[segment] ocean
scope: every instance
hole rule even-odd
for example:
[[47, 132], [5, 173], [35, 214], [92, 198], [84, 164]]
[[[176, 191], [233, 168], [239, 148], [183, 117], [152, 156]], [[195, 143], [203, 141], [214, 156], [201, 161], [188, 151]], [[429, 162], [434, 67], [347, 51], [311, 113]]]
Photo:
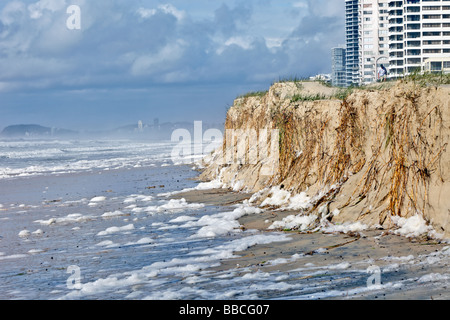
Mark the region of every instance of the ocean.
[[[399, 260], [414, 264], [434, 256], [434, 263], [447, 263], [449, 254], [447, 249], [428, 257], [409, 256], [388, 260], [383, 273], [383, 282], [374, 287], [368, 287], [370, 259], [363, 257], [355, 263], [343, 262], [317, 266], [310, 260], [305, 260], [304, 266], [285, 270], [276, 266], [310, 258], [300, 254], [293, 254], [289, 258], [260, 262], [272, 268], [264, 269], [254, 265], [222, 269], [220, 264], [235, 257], [238, 252], [259, 245], [273, 246], [289, 243], [291, 239], [289, 233], [242, 230], [237, 220], [244, 215], [260, 214], [263, 210], [246, 202], [226, 207], [194, 203], [169, 197], [184, 190], [202, 190], [217, 187], [217, 182], [200, 183], [194, 179], [199, 174], [196, 162], [188, 163], [182, 156], [173, 158], [175, 143], [128, 140], [0, 140], [0, 300], [55, 300], [59, 299], [102, 300], [142, 299], [153, 300], [175, 300], [308, 299], [332, 298], [381, 290], [385, 291], [405, 288], [417, 282], [417, 277], [392, 278], [402, 269]], [[432, 275], [422, 280], [426, 284], [449, 279], [447, 274]], [[327, 249], [317, 251], [326, 261]]]
[[[285, 240], [285, 235], [262, 235], [254, 232], [246, 233], [240, 230], [234, 218], [221, 218], [216, 215], [224, 214], [224, 208], [208, 206], [198, 203], [188, 203], [183, 199], [169, 199], [170, 194], [200, 186], [194, 179], [198, 174], [194, 164], [185, 164], [182, 158], [173, 159], [172, 151], [177, 144], [170, 142], [143, 142], [128, 140], [2, 140], [0, 147], [0, 299], [217, 299], [234, 296], [229, 290], [219, 291], [195, 288], [197, 283], [204, 283], [202, 271], [220, 264], [219, 260], [232, 257], [234, 251], [253, 244]], [[217, 232], [217, 224], [223, 225], [222, 232]]]

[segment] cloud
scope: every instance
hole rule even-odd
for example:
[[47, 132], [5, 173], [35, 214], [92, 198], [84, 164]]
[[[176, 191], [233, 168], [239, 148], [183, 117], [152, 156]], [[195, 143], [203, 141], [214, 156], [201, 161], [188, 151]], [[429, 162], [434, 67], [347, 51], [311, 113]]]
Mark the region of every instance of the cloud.
[[[2, 40], [0, 46], [0, 64], [9, 65], [7, 74], [0, 75], [0, 81], [6, 81], [9, 77], [26, 83], [28, 78], [23, 66], [19, 65], [18, 57], [30, 62], [39, 60], [42, 67], [30, 73], [39, 73], [50, 83], [71, 83], [60, 79], [67, 79], [67, 72], [81, 80], [70, 82], [80, 84], [83, 80], [88, 88], [107, 76], [109, 84], [138, 83], [143, 80], [148, 85], [171, 81], [220, 81], [222, 75], [228, 82], [236, 74], [235, 80], [255, 78], [253, 74], [275, 74], [278, 67], [280, 72], [286, 72], [299, 62], [294, 61], [296, 55], [303, 57], [302, 52], [294, 52], [300, 48], [307, 53], [312, 41], [328, 44], [330, 36], [335, 35], [341, 21], [332, 15], [337, 5], [324, 5], [323, 1], [292, 1], [291, 7], [301, 11], [299, 22], [288, 35], [270, 36], [263, 34], [268, 25], [255, 25], [257, 17], [275, 26], [284, 19], [280, 15], [270, 17], [272, 2], [264, 1], [265, 6], [260, 6], [258, 1], [238, 1], [234, 7], [223, 3], [217, 6], [208, 19], [196, 19], [194, 14], [173, 4], [140, 5], [136, 6], [117, 0], [81, 2], [83, 28], [79, 31], [68, 30], [65, 26], [67, 0], [42, 0], [29, 2], [10, 1], [3, 7], [0, 17]], [[304, 73], [309, 74], [314, 71], [305, 64]], [[321, 51], [330, 49], [314, 46]], [[320, 6], [333, 9], [318, 10]], [[58, 71], [62, 72], [58, 80]]]
[[[0, 94], [10, 92], [23, 92], [46, 95], [48, 99], [66, 92], [76, 92], [79, 99], [83, 97], [82, 92], [89, 92], [84, 103], [100, 105], [99, 100], [91, 98], [98, 92], [99, 96], [113, 96], [111, 92], [151, 91], [153, 96], [164, 87], [164, 92], [180, 92], [181, 86], [204, 95], [214, 85], [218, 94], [221, 90], [252, 90], [257, 87], [264, 88], [279, 77], [295, 75], [307, 76], [330, 71], [330, 48], [344, 41], [344, 20], [343, 13], [344, 1], [306, 0], [273, 1], [269, 0], [238, 0], [231, 2], [224, 2], [172, 0], [164, 1], [155, 0], [139, 1], [111, 0], [5, 0], [0, 5]], [[66, 8], [73, 3], [81, 7], [82, 30], [69, 30], [66, 26], [67, 15]], [[14, 95], [8, 95], [11, 105], [20, 105], [14, 99]], [[54, 104], [60, 106], [60, 100], [55, 98]], [[224, 92], [227, 97], [238, 93]]]
[[149, 18], [155, 15], [159, 12], [161, 12], [165, 14], [169, 14], [175, 17], [179, 20], [181, 20], [185, 18], [185, 13], [182, 11], [177, 9], [177, 8], [170, 4], [163, 4], [165, 5], [160, 5], [155, 9], [153, 8], [149, 9], [142, 7], [140, 7], [137, 11], [138, 14], [143, 18]]
[[56, 12], [66, 8], [66, 1], [64, 0], [41, 0], [28, 6], [28, 10], [30, 14], [30, 18], [34, 19], [38, 19], [42, 17], [45, 11], [47, 10], [51, 12]]
[[215, 14], [213, 24], [215, 27], [216, 31], [221, 33], [227, 37], [233, 35], [243, 26], [247, 25], [250, 19], [252, 13], [251, 9], [246, 2], [243, 2], [234, 8], [230, 8], [230, 7], [223, 3], [219, 8], [215, 10]]
[[343, 20], [345, 13], [345, 6], [343, 0], [334, 1], [326, 0], [306, 0], [307, 3], [312, 15], [316, 16], [329, 17], [334, 17], [339, 18]]
[[15, 21], [22, 20], [23, 17], [25, 12], [26, 12], [26, 8], [25, 4], [19, 1], [14, 1], [6, 3], [0, 14], [0, 19], [3, 25], [4, 26], [8, 26], [15, 22]]
[[133, 76], [149, 75], [162, 74], [168, 70], [173, 70], [177, 66], [177, 62], [183, 57], [183, 51], [185, 46], [186, 48], [186, 44], [182, 39], [168, 44], [155, 54], [149, 54], [140, 56], [135, 59], [131, 67], [131, 72]]

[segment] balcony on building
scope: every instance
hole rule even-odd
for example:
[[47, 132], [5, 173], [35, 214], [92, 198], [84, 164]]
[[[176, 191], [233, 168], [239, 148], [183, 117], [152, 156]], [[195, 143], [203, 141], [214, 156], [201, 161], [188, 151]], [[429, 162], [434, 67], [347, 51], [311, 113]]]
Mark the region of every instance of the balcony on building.
[[403, 2], [404, 1], [390, 1], [388, 6], [390, 7], [388, 8], [402, 8]]
[[406, 50], [406, 56], [420, 56], [422, 52], [421, 49], [410, 49]]
[[410, 23], [406, 25], [406, 30], [420, 30], [421, 28], [421, 27], [420, 23]]
[[419, 39], [421, 37], [421, 33], [419, 32], [407, 32], [406, 34], [406, 38], [409, 39]]
[[406, 19], [404, 19], [408, 22], [417, 22], [421, 21], [421, 19], [420, 15], [419, 15], [413, 14], [415, 15], [406, 15]]
[[419, 40], [408, 40], [410, 41], [406, 41], [405, 46], [407, 48], [417, 48], [421, 47], [421, 41]]

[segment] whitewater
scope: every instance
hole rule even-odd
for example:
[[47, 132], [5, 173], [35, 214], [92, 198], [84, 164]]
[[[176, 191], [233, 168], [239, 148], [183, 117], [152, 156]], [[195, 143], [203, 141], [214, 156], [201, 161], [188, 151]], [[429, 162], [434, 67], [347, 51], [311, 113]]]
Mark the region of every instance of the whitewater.
[[[188, 164], [184, 157], [173, 158], [174, 143], [125, 140], [0, 140], [0, 299], [146, 299], [150, 300], [199, 299], [205, 300], [232, 299], [309, 299], [332, 298], [378, 291], [396, 290], [417, 284], [432, 285], [435, 281], [448, 282], [450, 275], [446, 273], [428, 273], [391, 279], [390, 274], [404, 272], [402, 262], [409, 266], [449, 263], [449, 247], [425, 256], [386, 257], [387, 263], [383, 270], [383, 283], [369, 288], [367, 281], [372, 261], [364, 257], [353, 263], [346, 262], [318, 265], [302, 254], [294, 254], [288, 260], [278, 259], [263, 262], [273, 268], [264, 270], [255, 265], [221, 269], [222, 263], [236, 257], [239, 252], [258, 245], [276, 245], [289, 243], [292, 239], [287, 232], [244, 230], [238, 220], [244, 216], [261, 214], [264, 210], [247, 201], [226, 207], [196, 203], [170, 197], [184, 190], [202, 190], [218, 187], [215, 183], [199, 183], [195, 179], [198, 175], [196, 162]], [[304, 266], [285, 271], [276, 267], [306, 258]], [[327, 249], [317, 250], [317, 255], [327, 255]]]

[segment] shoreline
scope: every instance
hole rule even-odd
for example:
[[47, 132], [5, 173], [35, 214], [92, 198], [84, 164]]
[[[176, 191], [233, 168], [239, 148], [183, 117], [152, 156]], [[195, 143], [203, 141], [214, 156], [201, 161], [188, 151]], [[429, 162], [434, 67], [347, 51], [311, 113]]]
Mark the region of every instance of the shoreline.
[[[250, 270], [254, 272], [283, 272], [288, 273], [293, 270], [305, 269], [311, 273], [298, 280], [321, 281], [321, 276], [314, 275], [314, 272], [325, 271], [339, 278], [356, 268], [361, 276], [358, 287], [348, 288], [354, 280], [347, 275], [347, 280], [342, 280], [342, 288], [346, 288], [347, 294], [333, 296], [309, 295], [306, 299], [418, 299], [422, 300], [433, 299], [450, 299], [450, 292], [447, 288], [450, 283], [449, 266], [450, 250], [448, 244], [429, 239], [415, 238], [407, 238], [386, 230], [371, 230], [343, 233], [284, 231], [267, 229], [274, 221], [278, 221], [289, 215], [298, 213], [298, 211], [266, 210], [259, 214], [245, 215], [238, 219], [242, 230], [261, 232], [282, 232], [289, 236], [289, 241], [253, 246], [243, 251], [235, 252], [236, 257], [222, 260], [220, 266], [214, 268], [214, 272], [235, 272], [242, 275]], [[202, 203], [206, 205], [228, 207], [240, 203], [250, 198], [251, 194], [237, 192], [227, 189], [210, 189], [208, 190], [193, 190], [176, 194], [170, 197], [177, 199], [183, 198], [190, 203]], [[380, 269], [381, 283], [379, 288], [368, 290], [364, 288], [365, 280], [369, 279], [371, 266]], [[433, 257], [444, 255], [444, 260], [434, 263]], [[434, 281], [440, 277], [442, 281]]]

